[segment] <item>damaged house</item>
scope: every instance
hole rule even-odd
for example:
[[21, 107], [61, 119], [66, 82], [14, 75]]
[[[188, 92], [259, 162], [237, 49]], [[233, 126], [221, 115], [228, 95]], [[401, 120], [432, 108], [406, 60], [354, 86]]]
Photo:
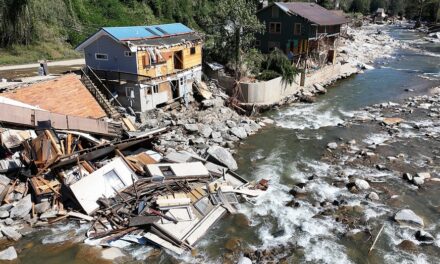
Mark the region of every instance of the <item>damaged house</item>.
[[266, 27], [264, 34], [257, 35], [256, 45], [263, 53], [267, 53], [276, 48], [282, 50], [292, 60], [296, 62], [302, 59], [311, 58], [317, 60], [321, 64], [329, 62], [334, 63], [336, 56], [337, 40], [340, 34], [342, 25], [348, 22], [345, 17], [340, 16], [315, 3], [297, 2], [276, 2], [263, 8], [257, 12], [257, 17]]
[[202, 37], [196, 32], [180, 23], [148, 26], [106, 27], [102, 28], [78, 46], [75, 50], [84, 52], [87, 67], [85, 73], [96, 86], [105, 86], [107, 100], [118, 100], [122, 106], [129, 107], [136, 112], [143, 112], [153, 109], [157, 106], [172, 102], [180, 98], [187, 99], [186, 95], [190, 92], [193, 82], [201, 79], [202, 47]]

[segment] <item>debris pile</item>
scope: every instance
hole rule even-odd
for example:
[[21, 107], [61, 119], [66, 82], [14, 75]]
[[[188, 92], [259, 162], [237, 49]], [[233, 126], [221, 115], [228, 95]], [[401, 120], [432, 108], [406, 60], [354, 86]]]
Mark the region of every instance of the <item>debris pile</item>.
[[85, 243], [109, 247], [124, 247], [132, 243], [156, 245], [179, 254], [194, 247], [195, 243], [226, 213], [235, 213], [239, 202], [260, 195], [267, 187], [267, 181], [252, 185], [230, 169], [236, 169], [236, 164], [229, 152], [219, 146], [214, 146], [202, 156], [182, 150], [163, 153], [152, 144], [162, 135], [170, 132], [170, 128], [162, 128], [141, 132], [123, 139], [119, 137], [103, 137], [70, 130], [57, 130], [49, 127], [30, 130], [1, 128], [0, 132], [1, 138], [0, 159], [0, 202], [0, 226], [2, 234], [8, 238], [17, 241], [27, 233], [20, 231], [24, 228], [47, 226], [67, 219], [91, 223]]

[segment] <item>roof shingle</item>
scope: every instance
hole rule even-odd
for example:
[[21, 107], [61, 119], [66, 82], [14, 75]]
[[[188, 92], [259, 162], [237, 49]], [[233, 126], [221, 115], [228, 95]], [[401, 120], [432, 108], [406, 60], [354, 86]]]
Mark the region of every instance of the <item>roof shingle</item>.
[[319, 25], [338, 25], [343, 24], [348, 22], [346, 18], [338, 15], [317, 4], [313, 3], [301, 2], [276, 2], [275, 4], [285, 11], [290, 13], [294, 13], [306, 19]]
[[89, 117], [98, 119], [106, 116], [106, 114], [92, 95], [75, 74], [68, 74], [53, 80], [38, 83], [6, 93], [2, 93], [1, 96], [16, 100], [28, 104], [40, 107], [42, 109], [61, 114], [84, 117]]

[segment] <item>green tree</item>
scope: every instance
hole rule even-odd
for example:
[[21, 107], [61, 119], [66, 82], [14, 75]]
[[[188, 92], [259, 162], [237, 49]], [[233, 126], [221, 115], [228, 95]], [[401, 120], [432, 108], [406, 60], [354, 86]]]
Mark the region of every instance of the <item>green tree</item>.
[[387, 4], [385, 0], [371, 0], [370, 7], [370, 12], [374, 12], [379, 8], [384, 8], [386, 11], [387, 7]]
[[355, 12], [359, 12], [364, 14], [368, 14], [368, 13], [370, 9], [370, 0], [353, 0], [352, 5], [351, 3], [350, 11]]
[[209, 52], [224, 62], [232, 63], [235, 74], [236, 80], [240, 80], [242, 73], [242, 69], [243, 55], [247, 53], [252, 47], [255, 40], [255, 34], [260, 33], [264, 30], [264, 26], [259, 21], [255, 14], [256, 10], [256, 6], [254, 0], [220, 0], [217, 5], [215, 13], [208, 19], [206, 25], [208, 41], [207, 42]]
[[404, 13], [405, 8], [405, 4], [404, 0], [391, 0], [390, 2], [389, 11], [391, 15], [403, 15]]

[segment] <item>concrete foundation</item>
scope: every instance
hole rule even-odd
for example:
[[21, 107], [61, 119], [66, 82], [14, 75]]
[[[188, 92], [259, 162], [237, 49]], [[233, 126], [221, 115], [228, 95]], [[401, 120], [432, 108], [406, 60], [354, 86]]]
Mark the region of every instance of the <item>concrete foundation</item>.
[[[321, 85], [325, 85], [338, 79], [346, 77], [358, 72], [359, 68], [347, 63], [345, 64], [337, 63], [335, 64], [326, 66], [316, 71], [306, 74], [304, 86], [300, 86], [301, 77], [300, 74], [296, 76], [295, 81], [291, 85], [283, 83], [281, 77], [276, 78], [271, 80], [262, 82], [244, 83], [240, 84], [241, 92], [238, 97], [243, 103], [260, 104], [274, 104], [282, 100], [283, 98], [288, 97], [298, 92], [302, 89], [310, 87], [316, 83], [320, 83]], [[222, 75], [218, 77], [219, 83], [221, 87], [225, 88], [226, 91], [230, 91], [232, 88], [235, 80], [231, 77]]]

